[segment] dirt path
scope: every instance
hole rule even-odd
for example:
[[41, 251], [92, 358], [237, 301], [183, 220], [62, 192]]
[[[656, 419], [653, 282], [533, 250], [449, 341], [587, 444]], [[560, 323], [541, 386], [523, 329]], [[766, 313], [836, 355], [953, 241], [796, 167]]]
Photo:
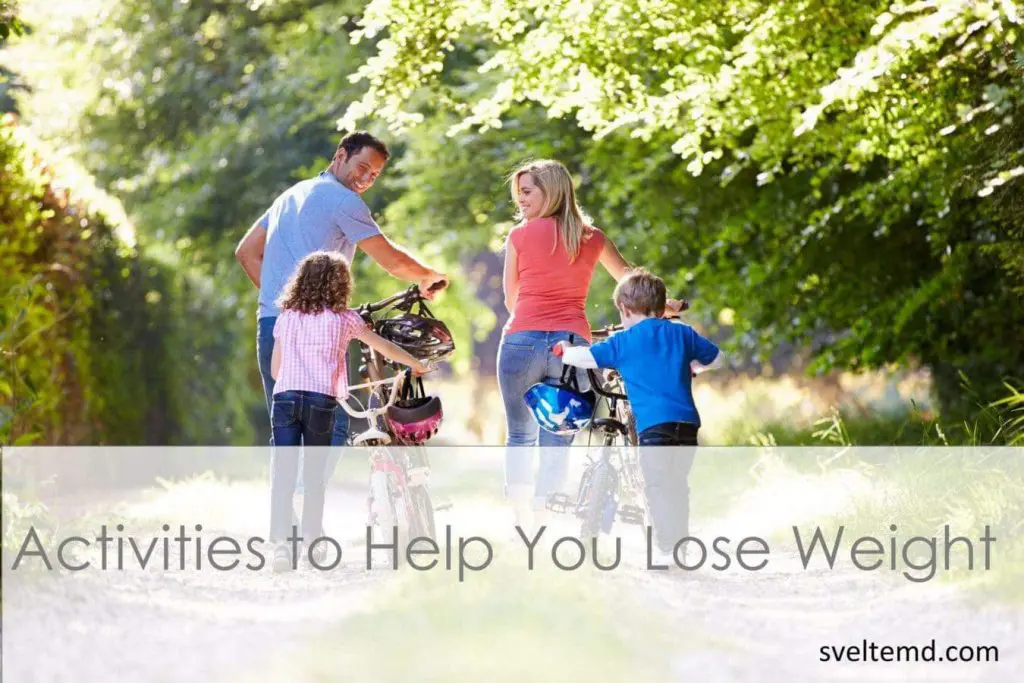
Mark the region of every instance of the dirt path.
[[[163, 571], [162, 559], [148, 569], [85, 571], [53, 577], [7, 572], [4, 578], [4, 681], [135, 681], [236, 680], [243, 669], [262, 665], [303, 644], [310, 633], [341, 620], [363, 606], [374, 582], [386, 579], [386, 573], [369, 574], [359, 566], [343, 566], [326, 573], [302, 567], [294, 573], [274, 575], [268, 566], [258, 572], [240, 568], [230, 571], [179, 571], [180, 554], [172, 541], [169, 556], [170, 571]], [[332, 490], [325, 521], [350, 516], [359, 502], [355, 493]], [[220, 530], [239, 539], [261, 533], [260, 528]], [[219, 533], [207, 527], [202, 534], [209, 541]], [[194, 552], [187, 552], [186, 564], [193, 568]], [[256, 559], [254, 555], [243, 555], [241, 566]], [[94, 552], [89, 558], [99, 567], [99, 555]]]
[[[260, 571], [111, 570], [70, 573], [58, 578], [4, 571], [3, 681], [71, 681], [320, 680], [349, 680], [340, 669], [336, 676], [307, 678], [303, 667], [310, 639], [343, 627], [347, 617], [374, 610], [380, 593], [402, 577], [387, 569], [366, 572], [359, 540], [364, 500], [358, 490], [331, 490], [324, 524], [330, 534], [347, 541], [344, 566], [323, 573], [305, 567], [292, 574], [274, 575], [266, 568]], [[679, 644], [666, 653], [672, 680], [731, 681], [914, 680], [1019, 681], [1024, 625], [1020, 610], [979, 607], [954, 588], [881, 580], [877, 574], [837, 570], [804, 570], [793, 556], [775, 556], [765, 572], [650, 572], [639, 566], [641, 533], [628, 530], [623, 568], [597, 577], [614, 597], [610, 604], [658, 615], [672, 632], [657, 634]], [[883, 645], [978, 645], [998, 645], [1000, 663], [820, 664], [819, 648], [860, 644], [864, 639]], [[262, 533], [260, 487], [226, 487], [216, 494], [223, 505], [203, 517], [218, 521], [202, 531], [207, 541], [222, 531], [238, 538]], [[172, 492], [155, 501], [139, 499], [125, 509], [137, 519], [174, 519], [186, 523], [194, 497], [208, 499], [218, 484], [208, 491]], [[439, 514], [438, 522], [501, 537], [507, 521], [502, 507], [473, 504]], [[555, 521], [551, 531], [572, 532], [570, 519]], [[505, 651], [502, 642], [487, 643], [497, 655]], [[410, 627], [430, 634], [429, 624]], [[721, 520], [719, 530], [737, 522]], [[708, 526], [698, 533], [713, 533], [717, 527]], [[640, 640], [656, 634], [635, 633]]]

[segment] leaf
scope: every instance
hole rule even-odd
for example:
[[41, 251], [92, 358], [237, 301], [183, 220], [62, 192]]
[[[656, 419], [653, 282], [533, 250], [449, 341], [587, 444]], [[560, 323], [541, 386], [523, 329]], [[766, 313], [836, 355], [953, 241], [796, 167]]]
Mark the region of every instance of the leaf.
[[27, 446], [42, 439], [42, 433], [37, 431], [23, 434], [16, 438], [12, 446]]

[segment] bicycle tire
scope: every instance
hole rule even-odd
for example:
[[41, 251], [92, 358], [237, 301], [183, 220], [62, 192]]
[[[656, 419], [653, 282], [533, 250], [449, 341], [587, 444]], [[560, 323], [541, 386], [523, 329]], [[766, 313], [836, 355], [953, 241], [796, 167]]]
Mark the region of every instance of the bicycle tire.
[[586, 498], [583, 504], [581, 528], [581, 537], [586, 540], [598, 537], [602, 529], [607, 507], [613, 501], [615, 482], [615, 478], [611, 463], [603, 458], [594, 463], [590, 472], [587, 487]]
[[397, 536], [398, 548], [396, 570], [406, 564], [406, 553], [413, 536], [412, 527], [414, 516], [409, 504], [408, 495], [400, 495], [392, 485], [391, 494], [391, 500], [396, 516]]
[[425, 486], [418, 486], [410, 489], [410, 496], [412, 507], [412, 538], [426, 537], [436, 541], [436, 530], [433, 505], [428, 491]]
[[627, 432], [625, 439], [627, 446], [638, 446], [638, 437], [636, 419], [629, 402], [620, 402], [616, 409], [619, 413], [618, 419], [626, 426]]
[[385, 472], [373, 472], [370, 479], [371, 504], [374, 545], [397, 541], [397, 551], [393, 556], [395, 561], [392, 566], [396, 569], [402, 566], [409, 541], [409, 519], [405, 503], [400, 496], [396, 495], [391, 477]]

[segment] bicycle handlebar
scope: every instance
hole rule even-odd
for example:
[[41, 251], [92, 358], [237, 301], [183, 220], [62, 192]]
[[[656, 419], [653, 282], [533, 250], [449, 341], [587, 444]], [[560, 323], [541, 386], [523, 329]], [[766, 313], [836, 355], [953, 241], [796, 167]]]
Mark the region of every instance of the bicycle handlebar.
[[[624, 326], [620, 324], [618, 325], [614, 324], [599, 328], [591, 329], [591, 337], [603, 339], [614, 333], [624, 331]], [[684, 300], [682, 303], [682, 309], [678, 312], [670, 312], [666, 311], [661, 318], [670, 320], [682, 318], [681, 313], [689, 308], [688, 302]]]
[[396, 373], [395, 378], [368, 382], [350, 387], [352, 389], [367, 388], [385, 384], [391, 381], [391, 390], [388, 401], [385, 405], [375, 408], [369, 408], [364, 411], [357, 411], [348, 404], [348, 398], [339, 398], [338, 402], [346, 412], [351, 416], [358, 419], [368, 419], [375, 418], [383, 414], [394, 404], [399, 393], [399, 389], [402, 382], [408, 371]]
[[617, 332], [623, 331], [624, 327], [621, 325], [609, 325], [602, 328], [591, 329], [591, 336], [595, 339], [603, 339], [608, 337]]
[[624, 394], [607, 391], [601, 388], [598, 374], [592, 369], [588, 369], [587, 371], [591, 384], [592, 389], [599, 395], [610, 399], [624, 401], [628, 401], [628, 397]]
[[[627, 401], [628, 399], [625, 395], [607, 391], [601, 388], [597, 373], [592, 369], [586, 369], [591, 382], [592, 387], [597, 394], [611, 399], [618, 400]], [[551, 352], [557, 357], [563, 357], [563, 350], [560, 344], [556, 344], [551, 348]]]
[[356, 310], [362, 313], [375, 313], [396, 303], [411, 299], [418, 300], [423, 298], [420, 292], [418, 285], [413, 284], [403, 291], [374, 303], [360, 305]]

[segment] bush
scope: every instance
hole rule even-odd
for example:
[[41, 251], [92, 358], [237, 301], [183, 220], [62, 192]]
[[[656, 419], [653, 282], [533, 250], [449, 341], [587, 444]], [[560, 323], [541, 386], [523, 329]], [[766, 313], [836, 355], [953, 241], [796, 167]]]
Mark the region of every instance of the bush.
[[8, 114], [0, 126], [0, 222], [5, 228], [0, 248], [0, 291], [5, 293], [0, 304], [0, 444], [101, 445], [252, 443], [247, 417], [249, 349], [236, 343], [242, 323], [232, 305], [232, 298], [217, 291], [210, 279], [183, 267], [174, 257], [155, 258], [154, 251], [132, 243], [132, 230], [115, 203], [88, 187], [76, 188], [76, 195], [61, 187], [62, 175], [44, 165], [35, 146]]

